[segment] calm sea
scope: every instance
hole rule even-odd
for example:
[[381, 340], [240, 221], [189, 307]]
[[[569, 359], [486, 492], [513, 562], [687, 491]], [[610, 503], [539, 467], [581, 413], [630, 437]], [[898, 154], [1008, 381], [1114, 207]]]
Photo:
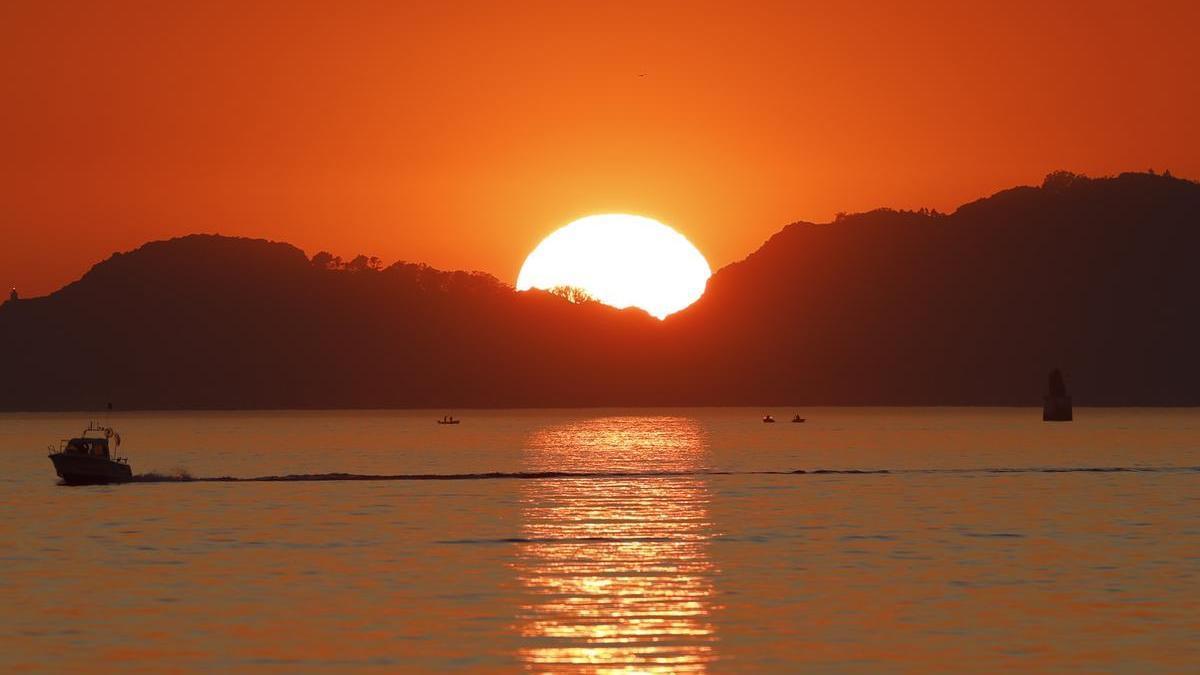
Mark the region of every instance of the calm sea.
[[[386, 475], [400, 479], [279, 482], [149, 482], [103, 487], [59, 487], [44, 448], [83, 429], [87, 414], [0, 415], [0, 668], [48, 671], [206, 669], [301, 671], [341, 668], [569, 671], [853, 671], [982, 670], [1195, 671], [1200, 659], [1200, 418], [1198, 410], [1081, 409], [1070, 424], [1044, 424], [1035, 409], [808, 409], [806, 424], [788, 424], [792, 409], [668, 409], [660, 410], [459, 411], [461, 426], [435, 426], [439, 411], [116, 414], [111, 418], [136, 473], [246, 478], [290, 474]], [[781, 423], [761, 424], [762, 413], [772, 411]], [[588, 476], [538, 476], [547, 472], [584, 473]]]

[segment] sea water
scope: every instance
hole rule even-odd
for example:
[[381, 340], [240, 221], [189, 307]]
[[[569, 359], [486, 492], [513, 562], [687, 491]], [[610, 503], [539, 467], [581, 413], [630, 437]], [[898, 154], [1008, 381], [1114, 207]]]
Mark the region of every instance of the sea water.
[[[700, 409], [112, 413], [134, 473], [192, 478], [298, 476], [323, 480], [253, 481], [164, 480], [94, 488], [59, 486], [44, 448], [83, 429], [89, 414], [0, 414], [0, 668], [51, 671], [91, 669], [308, 671], [340, 668], [571, 671], [879, 671], [953, 669], [1192, 670], [1200, 655], [1200, 410], [1077, 409], [1075, 423], [1044, 424], [1037, 409]], [[463, 419], [457, 427], [433, 423], [447, 411]], [[787, 422], [796, 411], [809, 419], [801, 425]]]

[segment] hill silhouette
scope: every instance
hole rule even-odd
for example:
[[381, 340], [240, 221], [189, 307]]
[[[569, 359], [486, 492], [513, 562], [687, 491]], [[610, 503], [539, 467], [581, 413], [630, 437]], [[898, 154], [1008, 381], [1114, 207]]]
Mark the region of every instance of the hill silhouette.
[[1049, 175], [1041, 187], [1017, 187], [963, 206], [951, 215], [880, 210], [846, 217], [827, 225], [799, 223], [786, 227], [748, 258], [716, 273], [702, 299], [674, 321], [676, 334], [698, 336], [691, 361], [721, 363], [720, 354], [735, 354], [742, 370], [755, 376], [722, 378], [723, 400], [894, 404], [1036, 404], [1047, 373], [1058, 366], [1067, 374], [1078, 402], [1085, 405], [1200, 404], [1200, 298], [1200, 276], [1192, 253], [1200, 242], [1200, 184], [1141, 172], [1096, 180], [1063, 172]]
[[519, 293], [486, 274], [440, 271], [401, 262], [386, 268], [363, 256], [346, 264], [323, 253], [311, 258], [289, 244], [202, 234], [153, 243], [100, 262], [78, 281], [46, 297], [6, 302], [0, 311], [0, 410], [93, 409], [110, 400], [122, 408], [522, 407], [526, 406], [708, 404], [1040, 404], [1047, 372], [1062, 368], [1078, 405], [1200, 405], [1200, 300], [1200, 273], [1191, 260], [1200, 243], [1200, 184], [1141, 172], [1094, 180], [1060, 171], [1038, 187], [1018, 187], [963, 206], [952, 214], [882, 210], [840, 217], [831, 224], [790, 224], [747, 258], [716, 272], [700, 302], [660, 322], [637, 310], [617, 310], [594, 303], [573, 304], [546, 292]]

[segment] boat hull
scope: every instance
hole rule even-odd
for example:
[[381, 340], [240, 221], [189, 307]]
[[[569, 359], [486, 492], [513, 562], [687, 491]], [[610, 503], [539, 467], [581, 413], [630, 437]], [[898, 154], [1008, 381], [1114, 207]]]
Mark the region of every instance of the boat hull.
[[92, 485], [131, 482], [132, 478], [131, 468], [128, 464], [101, 457], [60, 453], [49, 455], [59, 477], [68, 485]]
[[1073, 421], [1073, 410], [1071, 397], [1067, 396], [1045, 396], [1043, 411], [1043, 421], [1050, 422], [1069, 421]]

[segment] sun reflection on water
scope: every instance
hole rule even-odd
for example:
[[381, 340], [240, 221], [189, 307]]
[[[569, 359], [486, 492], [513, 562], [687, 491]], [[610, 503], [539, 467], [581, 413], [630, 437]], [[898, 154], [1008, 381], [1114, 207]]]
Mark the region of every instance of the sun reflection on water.
[[[713, 533], [708, 514], [708, 487], [703, 476], [642, 476], [633, 478], [527, 480], [522, 487], [523, 539], [516, 566], [518, 577], [531, 599], [522, 609], [520, 633], [525, 643], [520, 655], [528, 668], [535, 671], [638, 672], [702, 672], [715, 657], [715, 634], [711, 619], [714, 569], [706, 550]], [[570, 470], [604, 472], [688, 471], [705, 468], [707, 450], [701, 426], [685, 418], [612, 417], [577, 422], [538, 431], [529, 440], [526, 451], [526, 470]]]

